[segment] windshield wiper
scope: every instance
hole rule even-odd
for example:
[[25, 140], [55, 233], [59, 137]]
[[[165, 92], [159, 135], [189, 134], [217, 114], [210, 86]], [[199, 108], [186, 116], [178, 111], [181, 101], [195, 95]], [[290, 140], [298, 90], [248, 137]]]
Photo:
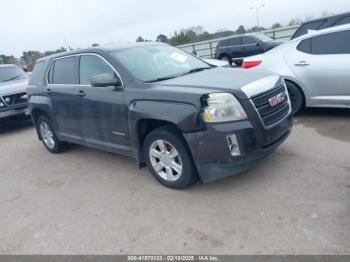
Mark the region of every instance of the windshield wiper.
[[173, 76], [162, 77], [147, 81], [143, 82], [146, 83], [150, 83], [154, 82], [163, 81], [175, 78], [181, 75], [171, 75]]
[[14, 80], [22, 75], [19, 75], [21, 74], [17, 75], [9, 79], [5, 80], [1, 81], [3, 82], [5, 82], [9, 81]]
[[193, 73], [198, 72], [209, 69], [212, 69], [212, 67], [202, 67], [198, 68], [192, 69], [180, 75], [181, 76], [182, 76]]
[[202, 68], [197, 68], [193, 69], [181, 74], [168, 76], [159, 78], [153, 80], [147, 81], [144, 83], [149, 83], [161, 81], [167, 80], [182, 76], [193, 73], [202, 71], [208, 69], [212, 69], [212, 67], [200, 67]]

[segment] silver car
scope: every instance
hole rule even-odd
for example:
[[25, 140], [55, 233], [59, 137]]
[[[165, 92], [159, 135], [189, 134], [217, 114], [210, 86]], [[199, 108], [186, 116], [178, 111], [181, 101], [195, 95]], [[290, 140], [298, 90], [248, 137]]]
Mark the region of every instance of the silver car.
[[27, 75], [23, 70], [18, 67], [14, 65], [0, 65], [0, 119], [15, 116], [23, 116], [27, 114], [27, 100], [26, 89], [28, 86], [28, 81], [29, 77]]
[[350, 24], [334, 27], [318, 31], [312, 31], [305, 35], [281, 45], [262, 55], [254, 56], [244, 59], [243, 68], [254, 68], [268, 70], [282, 75], [285, 79], [292, 103], [293, 113], [297, 113], [304, 107], [329, 107], [350, 108]]

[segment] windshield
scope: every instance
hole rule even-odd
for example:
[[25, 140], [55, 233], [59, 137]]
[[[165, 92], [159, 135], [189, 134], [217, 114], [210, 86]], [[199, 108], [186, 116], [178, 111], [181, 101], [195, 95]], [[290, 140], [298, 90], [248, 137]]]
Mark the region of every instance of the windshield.
[[7, 66], [3, 67], [0, 67], [0, 82], [5, 82], [15, 80], [27, 79], [28, 77], [23, 70], [22, 70], [16, 66]]
[[143, 82], [151, 82], [164, 80], [177, 77], [186, 74], [211, 68], [208, 64], [197, 58], [177, 48], [166, 45], [153, 45], [149, 46], [135, 47], [111, 52], [111, 55], [117, 59], [135, 78]]
[[260, 33], [255, 35], [254, 36], [263, 42], [268, 42], [273, 41], [273, 39], [265, 35], [265, 34]]

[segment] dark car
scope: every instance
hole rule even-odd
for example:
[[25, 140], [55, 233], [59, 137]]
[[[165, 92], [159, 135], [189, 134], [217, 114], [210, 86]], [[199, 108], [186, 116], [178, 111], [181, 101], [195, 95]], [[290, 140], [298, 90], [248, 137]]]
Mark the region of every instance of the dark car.
[[263, 53], [281, 44], [281, 42], [275, 41], [269, 37], [261, 33], [257, 33], [255, 34], [236, 36], [232, 37], [221, 40], [218, 43], [215, 52], [215, 58], [218, 59], [227, 61], [231, 66], [233, 62], [237, 65], [241, 65], [243, 61], [243, 58]]
[[136, 158], [139, 168], [147, 164], [154, 177], [164, 185], [173, 188], [185, 188], [199, 178], [202, 182], [208, 182], [239, 173], [254, 165], [258, 160], [272, 152], [287, 138], [291, 131], [291, 111], [290, 102], [283, 79], [279, 76], [264, 72], [236, 71], [229, 68], [212, 67], [200, 59], [181, 50], [161, 43], [136, 43], [117, 47], [85, 49], [39, 59], [36, 64], [29, 83], [29, 107], [39, 138], [50, 152], [57, 153], [63, 150], [66, 142], [79, 144]]
[[6, 118], [19, 117], [25, 117], [27, 112], [26, 110], [27, 106], [27, 100], [26, 89], [28, 86], [28, 77], [24, 71], [15, 65], [9, 64], [4, 65], [0, 65], [0, 119]]
[[325, 29], [327, 28], [336, 26], [350, 23], [350, 13], [344, 13], [342, 14], [326, 17], [321, 18], [309, 21], [302, 24], [296, 31], [293, 35], [291, 39], [294, 39], [308, 33], [308, 30], [318, 30]]

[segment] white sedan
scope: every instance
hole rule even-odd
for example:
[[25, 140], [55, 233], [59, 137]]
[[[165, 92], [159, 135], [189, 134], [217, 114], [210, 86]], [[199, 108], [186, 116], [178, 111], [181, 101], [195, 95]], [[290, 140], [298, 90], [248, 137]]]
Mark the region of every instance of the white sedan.
[[246, 58], [243, 62], [243, 68], [257, 68], [274, 72], [282, 75], [285, 79], [292, 103], [293, 115], [305, 107], [329, 107], [350, 108], [350, 24], [334, 27], [318, 31], [313, 31], [308, 34], [292, 40], [275, 48], [264, 54]]

